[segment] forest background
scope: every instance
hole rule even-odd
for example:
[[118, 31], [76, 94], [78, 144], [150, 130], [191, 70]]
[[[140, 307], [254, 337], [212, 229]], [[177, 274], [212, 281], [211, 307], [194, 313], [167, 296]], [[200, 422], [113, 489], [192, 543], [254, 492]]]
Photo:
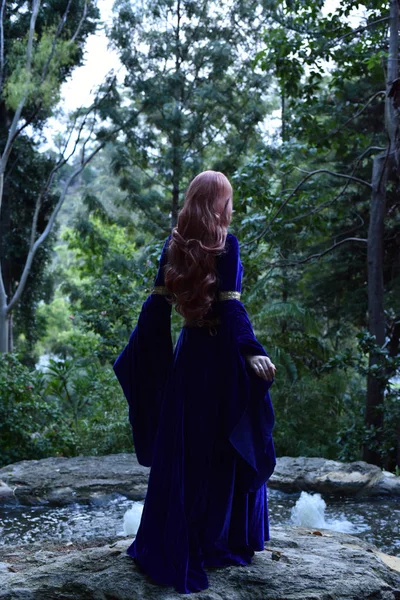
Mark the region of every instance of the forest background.
[[[109, 74], [99, 84], [92, 101], [66, 114], [61, 87], [84, 61], [85, 42], [103, 26], [97, 4], [88, 0], [0, 0], [0, 466], [22, 459], [133, 451], [127, 404], [111, 367], [130, 335], [155, 277], [162, 245], [176, 221], [188, 183], [200, 170], [221, 169], [233, 183], [235, 212], [230, 229], [240, 240], [244, 273], [242, 298], [258, 337], [279, 370], [271, 394], [276, 414], [275, 441], [277, 455], [321, 456], [343, 460], [366, 460], [400, 474], [399, 336], [400, 332], [400, 247], [399, 208], [400, 143], [399, 4], [397, 0], [329, 3], [319, 0], [203, 0], [116, 0], [107, 33], [111, 50], [119, 56], [123, 71]], [[175, 342], [183, 322], [173, 310], [173, 337]], [[281, 126], [272, 134], [268, 124], [278, 109]], [[49, 143], [49, 124], [56, 119], [59, 127]]]

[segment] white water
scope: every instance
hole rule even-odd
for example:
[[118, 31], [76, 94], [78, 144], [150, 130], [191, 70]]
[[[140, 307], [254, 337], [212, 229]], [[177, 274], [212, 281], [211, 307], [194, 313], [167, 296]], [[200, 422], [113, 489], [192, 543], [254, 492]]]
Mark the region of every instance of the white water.
[[[309, 527], [316, 527], [330, 529], [340, 532], [349, 533], [355, 533], [360, 531], [360, 524], [355, 524], [350, 521], [342, 514], [338, 518], [330, 519], [325, 516], [326, 503], [319, 493], [312, 494], [302, 491], [300, 496], [293, 508], [291, 510], [291, 520], [293, 524]], [[364, 528], [368, 529], [368, 525]]]
[[[326, 518], [325, 513], [326, 503], [319, 493], [312, 494], [302, 491], [300, 496], [295, 505], [291, 510], [291, 520], [293, 524], [309, 527], [313, 527], [324, 528], [346, 533], [356, 533], [369, 528], [367, 525], [361, 526], [350, 521], [341, 513], [338, 518]], [[123, 527], [125, 535], [136, 535], [140, 523], [143, 507], [142, 503], [136, 502], [124, 513], [123, 520]]]
[[125, 535], [136, 535], [140, 522], [143, 509], [143, 504], [137, 502], [132, 505], [132, 507], [125, 512], [123, 518], [123, 527]]

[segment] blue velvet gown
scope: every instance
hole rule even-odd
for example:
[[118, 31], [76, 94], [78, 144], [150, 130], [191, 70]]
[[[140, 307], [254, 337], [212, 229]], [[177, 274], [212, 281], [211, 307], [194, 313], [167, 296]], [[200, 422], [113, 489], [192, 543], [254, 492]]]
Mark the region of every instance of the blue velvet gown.
[[115, 362], [114, 370], [128, 402], [134, 445], [139, 463], [151, 467], [146, 498], [138, 533], [126, 552], [154, 582], [173, 587], [180, 593], [191, 593], [209, 587], [205, 567], [250, 564], [255, 551], [264, 550], [264, 541], [270, 539], [266, 482], [274, 471], [276, 459], [272, 436], [274, 413], [269, 392], [272, 382], [261, 379], [245, 362], [245, 354], [269, 356], [255, 336], [245, 308], [240, 300], [243, 269], [237, 238], [228, 232], [224, 253], [217, 257], [219, 295], [205, 318], [220, 318], [214, 330], [204, 327], [183, 326], [174, 349], [171, 336], [171, 305], [166, 301], [163, 272], [170, 235], [164, 245], [153, 290], [143, 305], [137, 324], [126, 346]]

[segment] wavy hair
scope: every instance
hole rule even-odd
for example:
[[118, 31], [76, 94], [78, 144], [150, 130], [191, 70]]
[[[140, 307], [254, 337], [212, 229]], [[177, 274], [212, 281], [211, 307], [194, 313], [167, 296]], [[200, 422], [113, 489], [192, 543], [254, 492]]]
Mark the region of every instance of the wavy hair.
[[224, 252], [228, 226], [232, 217], [228, 206], [232, 196], [232, 188], [226, 176], [220, 172], [209, 170], [201, 173], [193, 179], [187, 190], [183, 206], [178, 216], [177, 226], [173, 228], [168, 248], [167, 261], [164, 272], [165, 285], [175, 304], [176, 311], [188, 320], [194, 320], [204, 315], [210, 308], [215, 298], [217, 288], [216, 255]]

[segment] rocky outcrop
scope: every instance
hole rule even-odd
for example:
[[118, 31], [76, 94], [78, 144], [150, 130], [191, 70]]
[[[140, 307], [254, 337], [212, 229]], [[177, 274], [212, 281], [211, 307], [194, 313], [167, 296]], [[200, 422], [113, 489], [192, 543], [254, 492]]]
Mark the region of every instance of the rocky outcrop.
[[122, 453], [103, 456], [80, 456], [71, 458], [53, 457], [37, 460], [26, 460], [11, 464], [0, 469], [0, 502], [11, 502], [16, 500], [22, 504], [35, 505], [39, 504], [64, 505], [73, 502], [87, 503], [94, 498], [115, 493], [119, 493], [133, 500], [142, 500], [146, 494], [149, 469], [138, 464], [135, 454]]
[[[123, 453], [104, 456], [80, 456], [72, 458], [54, 457], [38, 460], [22, 461], [0, 468], [0, 502], [10, 503], [63, 505], [73, 502], [86, 503], [93, 499], [115, 493], [119, 493], [133, 500], [145, 499], [149, 469], [138, 464], [135, 454]], [[268, 487], [288, 492], [305, 491], [312, 491], [324, 494], [351, 495], [355, 496], [400, 495], [400, 478], [375, 466], [362, 461], [347, 463], [320, 458], [298, 457], [279, 457], [273, 474], [268, 483]]]
[[[373, 546], [352, 536], [325, 530], [316, 530], [300, 527], [271, 527], [271, 540], [265, 543], [265, 551], [256, 553], [251, 565], [243, 567], [227, 567], [208, 570], [210, 586], [206, 591], [189, 595], [194, 600], [366, 600], [400, 600], [400, 559], [383, 554]], [[154, 584], [137, 567], [125, 551], [132, 539], [124, 538], [113, 542], [95, 547], [77, 548], [73, 546], [56, 547], [42, 544], [8, 548], [0, 546], [0, 600], [156, 600], [183, 598], [172, 589]]]
[[[256, 553], [252, 565], [209, 570], [210, 589], [190, 596], [194, 600], [329, 600], [400, 600], [400, 558], [384, 554], [371, 544], [353, 536], [328, 530], [289, 526], [271, 526], [271, 540], [265, 543], [265, 551]], [[34, 543], [24, 546], [0, 546], [0, 600], [141, 600], [182, 598], [171, 589], [154, 585], [136, 566], [125, 551], [132, 541], [132, 537], [111, 537], [103, 539], [57, 545], [46, 542]], [[133, 500], [143, 499], [146, 492], [149, 469], [138, 465], [134, 454], [116, 454], [100, 457], [51, 458], [35, 461], [23, 461], [0, 468], [0, 502], [12, 503], [64, 505], [73, 502], [85, 503], [117, 492]], [[317, 458], [301, 458], [280, 457], [268, 486], [291, 492], [302, 490], [324, 493], [360, 495], [399, 494], [399, 478], [365, 462], [343, 463]]]
[[361, 461], [347, 463], [316, 457], [289, 457], [285, 456], [279, 458], [274, 472], [268, 483], [268, 487], [287, 492], [307, 491], [346, 496], [400, 495], [400, 478], [387, 471], [383, 471], [377, 466]]

